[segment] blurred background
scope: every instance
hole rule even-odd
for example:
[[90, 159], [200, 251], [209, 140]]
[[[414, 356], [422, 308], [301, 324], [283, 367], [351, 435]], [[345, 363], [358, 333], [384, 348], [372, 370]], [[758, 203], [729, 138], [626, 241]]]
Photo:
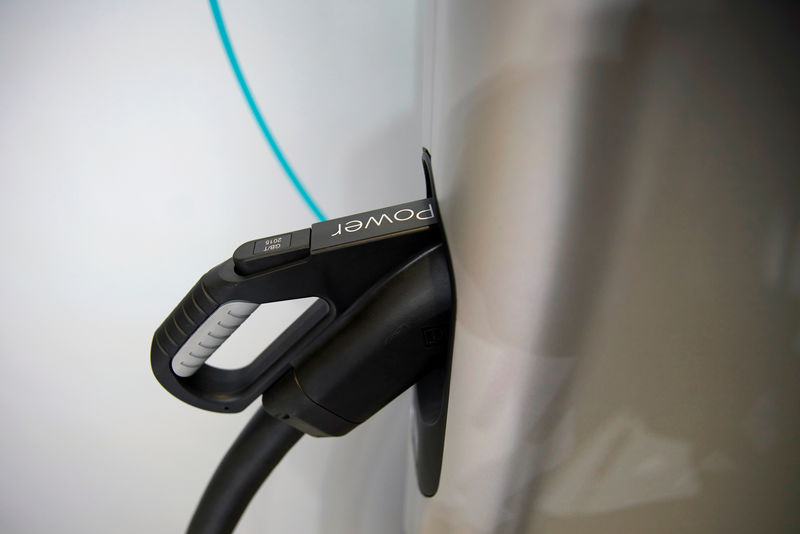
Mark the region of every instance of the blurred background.
[[[182, 532], [212, 471], [250, 414], [228, 416], [202, 412], [171, 397], [153, 378], [148, 359], [153, 331], [204, 272], [230, 256], [240, 242], [310, 226], [316, 220], [286, 179], [251, 115], [225, 55], [208, 2], [77, 2], [3, 1], [0, 5], [0, 210], [3, 229], [0, 288], [5, 304], [0, 349], [4, 380], [0, 393], [0, 472], [0, 531], [7, 533], [82, 532]], [[420, 15], [416, 2], [222, 2], [221, 7], [233, 45], [257, 103], [291, 164], [325, 214], [334, 217], [421, 198], [425, 192], [420, 160]], [[280, 467], [239, 526], [243, 534], [274, 526], [299, 532], [323, 532], [352, 532], [353, 506], [367, 504], [357, 515], [366, 532], [379, 530], [370, 521], [399, 525], [404, 487], [408, 412], [405, 398], [343, 440], [304, 439]], [[261, 314], [216, 361], [223, 364], [236, 354], [253, 357], [297, 312], [283, 307], [277, 314]], [[349, 468], [356, 460], [370, 464], [365, 473], [391, 472], [371, 479], [378, 487], [349, 491], [363, 476]]]

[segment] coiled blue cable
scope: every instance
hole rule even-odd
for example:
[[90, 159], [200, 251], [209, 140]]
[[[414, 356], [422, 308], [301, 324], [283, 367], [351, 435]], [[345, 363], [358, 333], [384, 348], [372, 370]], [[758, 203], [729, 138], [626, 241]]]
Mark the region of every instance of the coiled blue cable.
[[310, 209], [321, 222], [327, 219], [303, 185], [288, 162], [267, 125], [255, 101], [243, 74], [235, 54], [227, 32], [217, 0], [209, 0], [210, 5], [218, 31], [228, 59], [242, 91], [252, 113], [261, 131], [275, 156], [291, 182]]

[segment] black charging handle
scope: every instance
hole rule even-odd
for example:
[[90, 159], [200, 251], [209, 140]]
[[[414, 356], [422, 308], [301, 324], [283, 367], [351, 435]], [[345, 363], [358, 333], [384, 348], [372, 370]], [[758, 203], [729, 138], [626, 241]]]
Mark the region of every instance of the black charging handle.
[[[429, 198], [315, 224], [310, 228], [247, 242], [236, 249], [232, 257], [206, 273], [154, 333], [150, 361], [156, 378], [171, 394], [198, 408], [219, 412], [240, 412], [262, 394], [265, 411], [312, 436], [342, 435], [361, 423], [410, 386], [422, 380], [415, 403], [418, 413], [415, 442], [430, 431], [431, 422], [440, 421], [433, 456], [438, 456], [435, 480], [437, 485], [441, 447], [454, 314], [454, 300], [452, 274], [433, 187], [429, 153], [423, 152]], [[204, 363], [260, 304], [313, 296], [319, 299], [245, 368], [231, 370], [215, 368]]]

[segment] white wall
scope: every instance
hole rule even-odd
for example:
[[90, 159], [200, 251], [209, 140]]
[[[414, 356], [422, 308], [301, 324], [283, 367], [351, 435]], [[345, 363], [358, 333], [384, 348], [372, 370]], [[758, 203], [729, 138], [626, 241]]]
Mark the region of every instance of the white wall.
[[[2, 372], [0, 429], [0, 532], [177, 532], [183, 529], [211, 472], [249, 415], [226, 416], [202, 412], [173, 399], [154, 381], [149, 366], [149, 346], [153, 330], [198, 278], [246, 240], [309, 226], [314, 220], [286, 180], [251, 117], [225, 57], [206, 2], [77, 2], [7, 1], [0, 4], [0, 240], [0, 290], [5, 303], [0, 349]], [[288, 158], [326, 214], [335, 216], [422, 197], [424, 191], [419, 159], [418, 6], [414, 3], [247, 2], [221, 2], [231, 37], [254, 94]], [[407, 436], [407, 407], [401, 400], [376, 419], [341, 440], [301, 440], [248, 510], [237, 532], [284, 531], [307, 532], [392, 532], [401, 523]]]

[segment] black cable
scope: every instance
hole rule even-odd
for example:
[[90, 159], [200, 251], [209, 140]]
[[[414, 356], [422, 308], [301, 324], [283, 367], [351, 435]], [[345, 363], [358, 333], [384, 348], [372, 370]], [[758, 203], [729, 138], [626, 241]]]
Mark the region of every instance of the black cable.
[[228, 534], [232, 532], [249, 503], [268, 475], [304, 433], [279, 421], [260, 409], [248, 423], [232, 445], [217, 468], [206, 489], [197, 507], [187, 530], [187, 534]]

